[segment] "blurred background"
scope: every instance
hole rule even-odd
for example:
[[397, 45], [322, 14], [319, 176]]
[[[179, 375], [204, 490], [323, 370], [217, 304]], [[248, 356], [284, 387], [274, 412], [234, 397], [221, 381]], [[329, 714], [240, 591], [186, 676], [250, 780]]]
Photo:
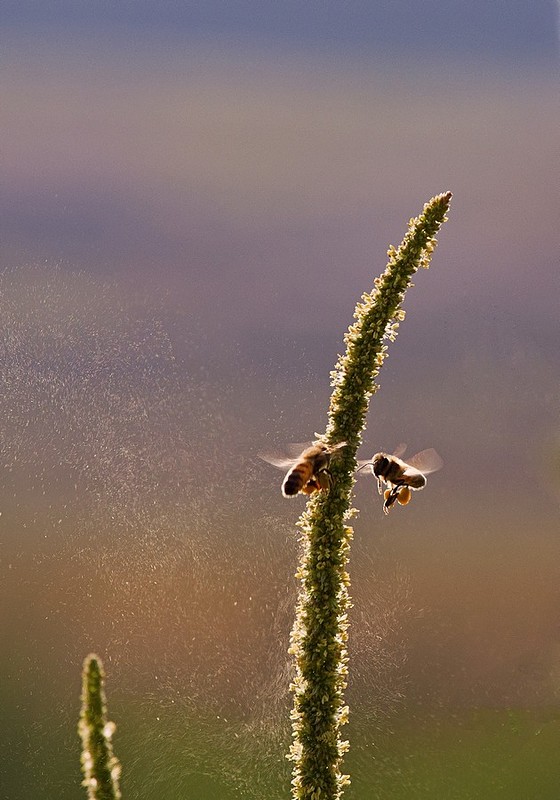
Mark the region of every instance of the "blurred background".
[[409, 453], [435, 446], [446, 463], [411, 504], [384, 517], [373, 482], [360, 479], [355, 502], [359, 510], [350, 564], [352, 608], [348, 799], [557, 798], [560, 778], [560, 644], [559, 204], [558, 4], [548, 0], [493, 2], [387, 0], [310, 3], [62, 0], [1, 2], [2, 135], [0, 336], [0, 561], [2, 698], [0, 799], [81, 798], [77, 728], [82, 658], [93, 649], [103, 659], [125, 798], [287, 797], [289, 793], [289, 633], [293, 618], [298, 541], [295, 523], [304, 502], [280, 497], [282, 475], [256, 457], [324, 430], [332, 370], [356, 302], [385, 266], [387, 246], [400, 243], [408, 222], [432, 195], [450, 189], [455, 197], [430, 270], [419, 275], [404, 304], [408, 314], [381, 374], [360, 457], [407, 442]]

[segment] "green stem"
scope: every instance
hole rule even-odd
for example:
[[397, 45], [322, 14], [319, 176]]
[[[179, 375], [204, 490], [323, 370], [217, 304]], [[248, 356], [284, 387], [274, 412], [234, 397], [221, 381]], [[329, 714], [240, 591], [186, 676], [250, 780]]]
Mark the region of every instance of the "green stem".
[[301, 582], [290, 651], [295, 657], [293, 728], [293, 742], [289, 756], [294, 763], [292, 789], [293, 800], [338, 800], [349, 777], [341, 773], [342, 758], [349, 746], [340, 736], [341, 726], [347, 721], [348, 709], [343, 702], [347, 679], [347, 612], [350, 606], [348, 593], [349, 577], [346, 570], [352, 530], [347, 522], [355, 512], [351, 507], [357, 449], [360, 443], [371, 395], [378, 389], [375, 380], [386, 354], [385, 340], [395, 340], [399, 322], [405, 317], [401, 305], [414, 273], [421, 267], [427, 268], [436, 243], [436, 234], [445, 220], [451, 197], [450, 192], [435, 197], [426, 204], [421, 215], [410, 222], [408, 231], [398, 249], [389, 248], [389, 261], [384, 273], [376, 279], [373, 291], [363, 295], [355, 311], [355, 321], [345, 336], [346, 351], [331, 374], [333, 390], [324, 442], [331, 445], [345, 441], [348, 445], [332, 459], [332, 489], [313, 493], [298, 523], [302, 531], [303, 551], [297, 575]]
[[120, 765], [113, 753], [111, 741], [114, 725], [107, 721], [107, 712], [104, 688], [104, 673], [102, 663], [96, 655], [90, 654], [85, 658], [82, 675], [82, 704], [78, 730], [82, 743], [81, 765], [84, 776], [83, 785], [87, 788], [88, 800], [120, 800], [121, 794], [119, 787]]

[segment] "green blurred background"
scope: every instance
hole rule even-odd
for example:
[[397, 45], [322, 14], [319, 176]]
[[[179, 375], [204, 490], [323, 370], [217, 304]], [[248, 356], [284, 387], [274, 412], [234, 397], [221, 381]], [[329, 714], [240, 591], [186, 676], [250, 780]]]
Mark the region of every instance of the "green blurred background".
[[125, 797], [143, 800], [289, 796], [289, 636], [295, 600], [299, 502], [281, 499], [281, 475], [256, 457], [323, 429], [333, 367], [356, 301], [385, 266], [387, 245], [400, 243], [408, 221], [431, 195], [451, 188], [455, 199], [430, 271], [420, 273], [406, 300], [407, 319], [383, 369], [361, 457], [408, 442], [408, 452], [435, 446], [446, 463], [411, 505], [384, 518], [374, 484], [361, 479], [356, 491], [357, 519], [351, 559], [352, 598], [348, 799], [557, 800], [560, 782], [560, 466], [558, 308], [558, 6], [554, 3], [419, 2], [327, 3], [32, 2], [2, 3], [2, 271], [0, 275], [0, 439], [2, 478], [0, 509], [1, 706], [0, 799], [81, 798], [77, 728], [81, 661], [91, 649], [103, 658]]

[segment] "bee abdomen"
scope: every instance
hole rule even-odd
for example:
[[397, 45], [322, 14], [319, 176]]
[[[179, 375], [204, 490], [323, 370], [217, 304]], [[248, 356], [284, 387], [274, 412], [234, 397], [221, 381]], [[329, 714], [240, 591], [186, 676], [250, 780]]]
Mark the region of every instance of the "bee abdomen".
[[420, 473], [416, 475], [407, 476], [406, 485], [407, 485], [416, 490], [421, 489], [425, 486], [427, 481], [424, 475]]
[[311, 473], [308, 465], [304, 463], [300, 463], [295, 465], [285, 478], [282, 487], [282, 494], [287, 497], [294, 496], [298, 494], [308, 481], [311, 476]]

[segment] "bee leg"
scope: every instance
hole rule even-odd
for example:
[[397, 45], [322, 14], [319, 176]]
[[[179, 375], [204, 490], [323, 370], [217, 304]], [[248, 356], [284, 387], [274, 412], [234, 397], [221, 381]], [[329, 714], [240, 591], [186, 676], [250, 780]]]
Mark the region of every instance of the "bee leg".
[[388, 515], [391, 508], [397, 500], [400, 487], [396, 486], [392, 486], [394, 487], [385, 490], [384, 495], [384, 501], [383, 508], [384, 514]]
[[323, 469], [318, 472], [314, 477], [315, 481], [318, 485], [318, 488], [322, 490], [327, 491], [331, 489], [333, 484], [333, 479], [331, 474], [328, 469]]

